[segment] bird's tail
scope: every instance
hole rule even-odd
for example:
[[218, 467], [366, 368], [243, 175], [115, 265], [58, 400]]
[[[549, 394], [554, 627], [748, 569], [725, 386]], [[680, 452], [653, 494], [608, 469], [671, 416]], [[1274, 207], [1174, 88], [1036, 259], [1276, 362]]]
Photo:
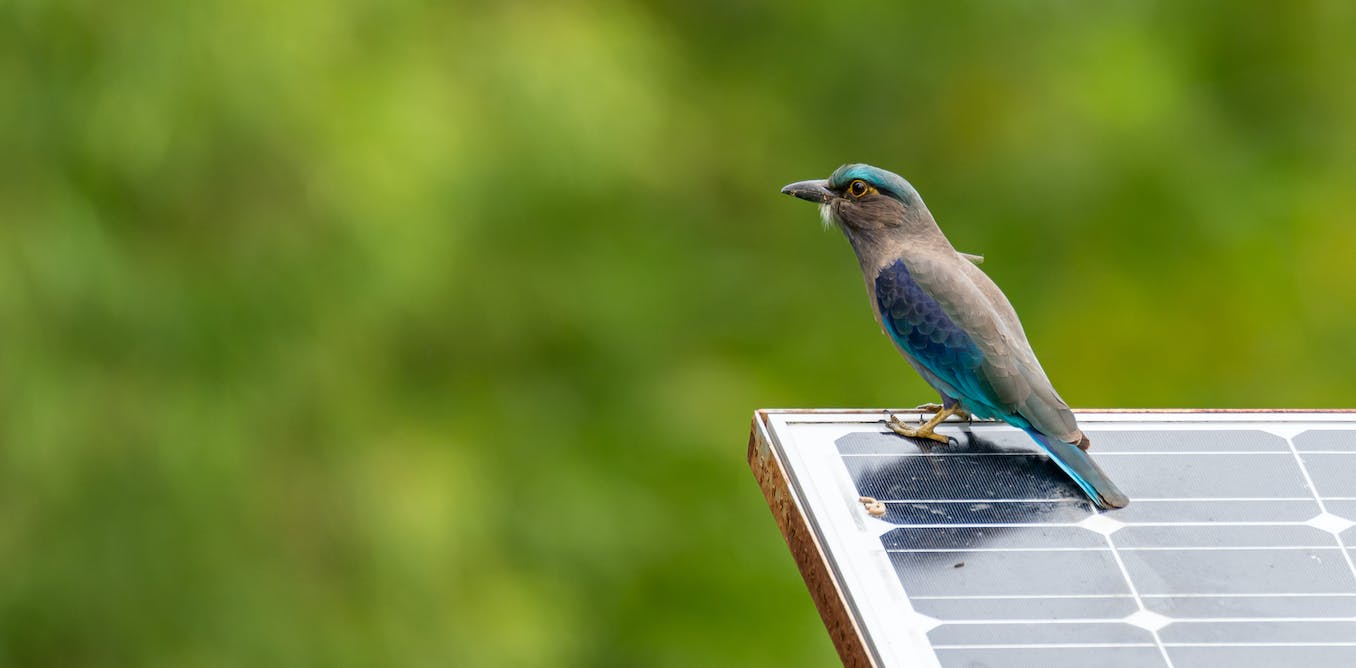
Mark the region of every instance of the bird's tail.
[[1041, 433], [1033, 429], [1026, 429], [1027, 433], [1035, 439], [1050, 456], [1053, 461], [1073, 479], [1099, 508], [1121, 508], [1129, 505], [1129, 498], [1117, 488], [1086, 452], [1077, 445], [1064, 442]]

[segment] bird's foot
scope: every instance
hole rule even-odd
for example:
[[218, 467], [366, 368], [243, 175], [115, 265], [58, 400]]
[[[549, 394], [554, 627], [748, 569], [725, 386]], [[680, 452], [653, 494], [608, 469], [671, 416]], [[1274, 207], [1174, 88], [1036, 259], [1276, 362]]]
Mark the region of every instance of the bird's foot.
[[[929, 413], [935, 413], [944, 410], [944, 405], [937, 403], [926, 403], [917, 406], [916, 410]], [[973, 422], [973, 417], [970, 412], [958, 407], [954, 407], [949, 415], [953, 415], [968, 422]]]
[[892, 414], [887, 412], [886, 426], [892, 431], [902, 436], [913, 438], [920, 438], [932, 440], [941, 443], [949, 443], [949, 437], [935, 432], [934, 427], [954, 411], [942, 409], [930, 420], [916, 427], [909, 426]]

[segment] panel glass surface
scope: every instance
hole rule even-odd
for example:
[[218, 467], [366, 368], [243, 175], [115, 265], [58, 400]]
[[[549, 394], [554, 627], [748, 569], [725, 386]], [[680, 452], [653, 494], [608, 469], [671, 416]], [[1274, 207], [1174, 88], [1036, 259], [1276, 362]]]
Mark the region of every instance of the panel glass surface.
[[[839, 493], [881, 500], [887, 512], [877, 519], [856, 507], [853, 528], [826, 530], [825, 538], [872, 533], [907, 603], [891, 624], [922, 627], [937, 666], [1272, 666], [1356, 666], [1356, 423], [1350, 414], [1305, 422], [1263, 415], [1207, 420], [1144, 418], [1080, 416], [1096, 460], [1133, 501], [1128, 508], [1100, 513], [1024, 433], [993, 423], [949, 424], [939, 430], [954, 438], [947, 447], [900, 437], [858, 415], [859, 425], [833, 428], [822, 418], [793, 440], [800, 448], [826, 442], [851, 487]], [[869, 569], [870, 561], [854, 557], [839, 564], [841, 569]], [[797, 480], [832, 477], [830, 471], [796, 472]], [[859, 605], [868, 615], [879, 595], [868, 594]], [[888, 624], [862, 624], [876, 638]]]

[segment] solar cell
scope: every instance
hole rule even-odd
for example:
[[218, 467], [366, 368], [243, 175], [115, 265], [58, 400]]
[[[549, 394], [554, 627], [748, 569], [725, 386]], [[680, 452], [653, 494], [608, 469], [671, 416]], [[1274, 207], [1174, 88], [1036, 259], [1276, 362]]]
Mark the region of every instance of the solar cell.
[[[899, 437], [884, 427], [882, 411], [758, 411], [748, 457], [846, 664], [906, 666], [1203, 666], [1356, 666], [1356, 412], [1115, 412], [1078, 414], [1099, 463], [1133, 500], [1126, 509], [1100, 512], [1024, 433], [1002, 424], [951, 422], [938, 430], [954, 438], [948, 446]], [[879, 518], [866, 511], [861, 497], [881, 501], [886, 511]]]

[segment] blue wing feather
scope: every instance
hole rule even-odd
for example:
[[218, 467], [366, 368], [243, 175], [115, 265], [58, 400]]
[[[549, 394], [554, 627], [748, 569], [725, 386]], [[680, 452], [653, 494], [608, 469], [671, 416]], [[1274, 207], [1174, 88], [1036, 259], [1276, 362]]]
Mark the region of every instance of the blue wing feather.
[[[998, 408], [1000, 403], [980, 370], [984, 361], [983, 353], [968, 334], [947, 315], [940, 304], [915, 281], [904, 263], [897, 260], [880, 271], [875, 281], [875, 293], [884, 326], [891, 338], [916, 361], [957, 394], [972, 412], [999, 417], [1010, 422], [1015, 418], [1025, 427], [1024, 420]], [[948, 388], [936, 388], [945, 393]]]

